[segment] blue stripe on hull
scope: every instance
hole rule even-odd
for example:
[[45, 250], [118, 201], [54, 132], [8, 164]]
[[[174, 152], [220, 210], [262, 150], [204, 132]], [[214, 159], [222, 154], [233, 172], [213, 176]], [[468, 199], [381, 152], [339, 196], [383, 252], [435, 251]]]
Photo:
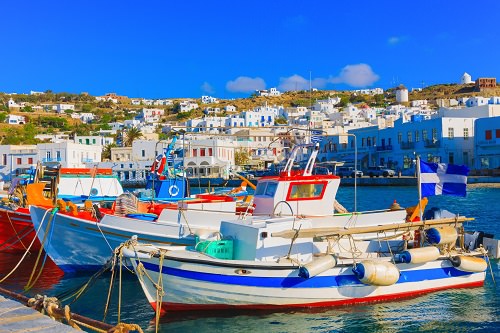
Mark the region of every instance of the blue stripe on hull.
[[[190, 271], [168, 267], [162, 267], [162, 274], [200, 281], [232, 285], [236, 285], [256, 287], [283, 288], [315, 288], [338, 287], [352, 285], [364, 285], [354, 275], [350, 274], [346, 275], [328, 276], [316, 276], [309, 279], [305, 279], [298, 277], [266, 277], [234, 276]], [[398, 283], [414, 282], [436, 280], [454, 277], [466, 276], [473, 273], [458, 270], [453, 267], [444, 267], [440, 268], [402, 271]], [[155, 272], [159, 272], [159, 266], [155, 264], [142, 261], [145, 269]]]

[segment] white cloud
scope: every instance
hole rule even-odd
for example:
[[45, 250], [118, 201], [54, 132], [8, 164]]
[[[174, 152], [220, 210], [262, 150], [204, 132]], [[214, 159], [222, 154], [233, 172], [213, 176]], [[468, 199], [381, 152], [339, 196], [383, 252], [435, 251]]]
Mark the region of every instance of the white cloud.
[[289, 77], [281, 77], [279, 87], [278, 85], [278, 90], [283, 91], [307, 90], [312, 86], [312, 88], [320, 88], [318, 89], [324, 88], [327, 83], [327, 79], [321, 78], [314, 78], [311, 82], [303, 77], [296, 74]]
[[390, 45], [395, 45], [403, 42], [407, 40], [408, 40], [409, 37], [407, 36], [392, 36], [388, 38], [387, 43]]
[[261, 90], [265, 89], [266, 85], [265, 81], [261, 77], [252, 78], [244, 76], [240, 76], [233, 81], [228, 81], [226, 84], [226, 89], [231, 92], [252, 92], [256, 90]]
[[204, 82], [201, 87], [201, 90], [206, 93], [208, 94], [212, 94], [216, 92], [215, 91], [213, 87], [207, 82]]
[[401, 41], [399, 37], [393, 36], [394, 37], [390, 37], [387, 42], [392, 45], [399, 43]]
[[369, 86], [379, 80], [379, 76], [373, 72], [370, 66], [366, 64], [355, 64], [353, 65], [348, 65], [343, 68], [338, 76], [330, 79], [329, 82], [337, 84], [342, 83], [349, 85], [353, 87], [362, 87]]

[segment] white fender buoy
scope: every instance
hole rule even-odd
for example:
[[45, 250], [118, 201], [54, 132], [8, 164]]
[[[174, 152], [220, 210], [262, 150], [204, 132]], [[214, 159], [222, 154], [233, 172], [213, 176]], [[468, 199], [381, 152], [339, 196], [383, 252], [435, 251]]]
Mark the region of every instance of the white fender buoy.
[[467, 272], [484, 272], [487, 268], [487, 263], [485, 259], [477, 257], [460, 255], [456, 255], [458, 256], [451, 257], [450, 260], [453, 266], [459, 270]]
[[371, 260], [367, 260], [357, 264], [352, 270], [355, 275], [362, 283], [370, 285], [379, 286], [389, 286], [395, 284], [398, 280], [400, 276], [400, 273], [397, 267], [391, 262]]
[[458, 235], [456, 228], [449, 226], [444, 227], [432, 228], [425, 230], [427, 240], [430, 244], [434, 245], [438, 245], [452, 243], [456, 242]]
[[303, 278], [306, 279], [313, 277], [332, 268], [336, 266], [336, 258], [332, 255], [327, 254], [327, 255], [314, 259], [313, 261], [305, 265], [300, 267], [298, 275]]
[[399, 261], [405, 263], [417, 264], [422, 263], [433, 261], [437, 259], [440, 255], [440, 252], [438, 248], [434, 246], [428, 246], [426, 247], [409, 249], [399, 254]]

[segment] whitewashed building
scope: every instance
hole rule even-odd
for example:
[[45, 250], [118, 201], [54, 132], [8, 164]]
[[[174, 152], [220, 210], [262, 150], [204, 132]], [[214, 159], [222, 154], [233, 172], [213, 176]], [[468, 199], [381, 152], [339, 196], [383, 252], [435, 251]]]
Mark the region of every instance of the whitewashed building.
[[165, 109], [155, 108], [143, 108], [140, 113], [140, 114], [135, 117], [135, 119], [139, 120], [140, 122], [147, 123], [156, 123], [160, 122], [161, 118], [165, 113]]
[[73, 111], [75, 110], [75, 106], [74, 104], [70, 104], [60, 103], [52, 106], [52, 109], [58, 113], [62, 113], [68, 110]]
[[7, 123], [13, 125], [21, 125], [26, 124], [26, 119], [24, 116], [9, 114], [6, 120]]
[[199, 107], [197, 103], [193, 101], [184, 101], [180, 103], [179, 104], [179, 111], [182, 112], [187, 112], [198, 108]]
[[460, 80], [460, 84], [470, 84], [475, 82], [471, 80], [473, 79], [472, 78], [471, 75], [466, 72], [465, 71]]
[[91, 145], [82, 144], [66, 141], [62, 142], [38, 144], [37, 146], [38, 150], [38, 160], [39, 160], [46, 164], [61, 165], [61, 167], [77, 168], [88, 167], [88, 166], [101, 161], [101, 155], [103, 147], [101, 144]]
[[36, 145], [0, 145], [0, 182], [10, 181], [15, 176], [23, 172], [27, 169], [33, 166], [36, 166], [38, 160], [37, 147]]
[[481, 169], [486, 170], [485, 175], [493, 175], [493, 171], [497, 170], [497, 175], [500, 174], [500, 116], [495, 117], [481, 118], [476, 120], [474, 130], [475, 134], [474, 139], [476, 149], [475, 154], [474, 165], [475, 169]]
[[219, 103], [218, 99], [214, 97], [210, 96], [202, 96], [201, 98], [201, 102], [202, 104], [206, 104]]
[[74, 140], [75, 143], [87, 145], [98, 145], [105, 146], [114, 143], [114, 138], [109, 136], [108, 137], [104, 136], [81, 136], [75, 135]]
[[401, 103], [408, 102], [409, 98], [408, 97], [408, 89], [402, 84], [395, 88], [396, 101], [397, 103]]

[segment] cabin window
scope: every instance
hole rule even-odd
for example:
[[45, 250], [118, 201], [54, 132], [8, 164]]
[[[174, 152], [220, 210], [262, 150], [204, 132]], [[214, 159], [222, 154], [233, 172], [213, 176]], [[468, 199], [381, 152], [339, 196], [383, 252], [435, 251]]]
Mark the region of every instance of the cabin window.
[[287, 200], [307, 200], [322, 199], [323, 195], [326, 188], [326, 182], [316, 183], [292, 183], [290, 186], [287, 198]]
[[278, 184], [273, 182], [265, 182], [263, 183], [259, 183], [255, 191], [255, 195], [266, 196], [274, 197], [277, 187]]
[[255, 195], [264, 195], [267, 183], [258, 183], [257, 187], [255, 191]]
[[267, 196], [274, 197], [274, 195], [276, 191], [277, 187], [277, 183], [268, 183], [265, 191], [265, 195]]

